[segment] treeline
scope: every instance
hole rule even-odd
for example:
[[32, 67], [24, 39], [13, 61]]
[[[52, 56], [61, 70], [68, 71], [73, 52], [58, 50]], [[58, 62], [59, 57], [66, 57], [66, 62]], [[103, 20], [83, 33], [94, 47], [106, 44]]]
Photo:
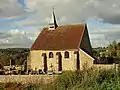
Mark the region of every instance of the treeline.
[[113, 57], [117, 57], [120, 58], [120, 42], [118, 43], [115, 41], [114, 41], [107, 46], [108, 47], [103, 47], [93, 48], [93, 55], [99, 57], [100, 57], [100, 55], [109, 57], [109, 56]]
[[11, 59], [11, 64], [14, 65], [22, 65], [25, 61], [26, 59], [27, 61], [27, 57], [28, 55], [30, 50], [27, 48], [10, 48], [6, 49], [0, 49], [0, 65], [2, 66], [6, 66], [10, 65], [10, 61]]

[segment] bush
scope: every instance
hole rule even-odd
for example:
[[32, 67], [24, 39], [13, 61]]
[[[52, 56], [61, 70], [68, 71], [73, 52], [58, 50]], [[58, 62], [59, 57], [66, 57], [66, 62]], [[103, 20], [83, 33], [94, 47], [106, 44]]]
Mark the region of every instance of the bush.
[[78, 72], [67, 71], [65, 72], [60, 76], [58, 77], [57, 81], [58, 89], [62, 90], [69, 89], [75, 86], [76, 84], [81, 82], [81, 74]]
[[60, 75], [56, 81], [56, 84], [57, 90], [119, 90], [120, 88], [120, 77], [118, 73], [119, 72], [117, 72], [114, 70], [101, 70], [99, 71], [92, 68], [90, 68], [90, 69], [82, 71], [78, 71], [74, 72], [70, 71], [64, 72], [61, 76]]

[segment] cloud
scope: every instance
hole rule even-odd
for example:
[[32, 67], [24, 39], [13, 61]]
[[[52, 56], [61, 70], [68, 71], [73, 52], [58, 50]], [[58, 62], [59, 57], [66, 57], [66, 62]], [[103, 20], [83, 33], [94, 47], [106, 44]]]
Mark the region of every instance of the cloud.
[[30, 48], [34, 40], [34, 36], [35, 38], [37, 36], [35, 31], [34, 34], [32, 31], [32, 33], [19, 30], [11, 30], [5, 33], [1, 33], [0, 40], [0, 48], [10, 48], [10, 47], [14, 48], [12, 47], [17, 48], [15, 47], [19, 48], [17, 47], [22, 48], [26, 48], [24, 47]]
[[23, 16], [24, 12], [25, 14], [24, 10], [18, 2], [17, 0], [0, 0], [0, 19], [6, 19], [17, 18], [21, 16]]
[[[25, 0], [24, 4], [25, 4], [26, 9], [23, 10], [25, 10], [27, 14], [27, 18], [26, 18], [22, 20], [11, 23], [10, 24], [11, 27], [21, 27], [38, 26], [47, 26], [49, 22], [50, 16], [52, 11], [52, 7], [54, 4], [55, 9], [56, 17], [59, 25], [68, 24], [82, 23], [86, 22], [90, 19], [99, 20], [101, 20], [101, 22], [105, 22], [113, 24], [120, 24], [120, 4], [119, 0], [85, 0], [61, 0], [63, 1], [57, 0]], [[15, 12], [18, 11], [22, 12], [21, 9], [19, 10], [16, 8]], [[17, 7], [21, 5], [17, 4], [15, 5], [19, 5]], [[14, 2], [15, 4], [15, 1], [13, 0]]]
[[55, 10], [57, 15], [59, 19], [65, 17], [66, 17], [66, 21], [64, 20], [65, 21], [60, 21], [60, 23], [79, 23], [85, 21], [89, 18], [93, 18], [96, 17], [97, 19], [101, 19], [105, 22], [111, 23], [113, 24], [117, 24], [115, 23], [119, 24], [120, 22], [120, 4], [119, 0], [113, 0], [115, 1], [111, 0], [61, 0], [63, 1], [57, 0], [33, 0], [35, 1], [31, 0], [26, 0], [26, 3], [27, 7], [33, 11], [37, 12], [36, 13], [37, 18], [41, 20], [45, 20], [45, 18], [49, 16], [49, 14], [51, 11], [52, 5], [55, 5]]
[[[1, 0], [0, 7], [0, 17], [2, 18], [7, 17], [11, 18], [14, 17], [18, 17], [23, 15], [24, 17], [24, 14], [29, 12], [29, 15], [27, 19], [23, 20], [13, 23], [13, 26], [17, 26], [24, 25], [22, 26], [35, 25], [40, 25], [44, 23], [44, 25], [48, 24], [49, 20], [50, 14], [52, 10], [52, 5], [56, 6], [55, 7], [55, 10], [58, 22], [60, 23], [58, 24], [65, 24], [78, 23], [82, 23], [88, 20], [89, 18], [100, 19], [104, 22], [106, 22], [114, 24], [120, 24], [120, 4], [119, 0], [83, 0], [47, 0], [25, 0], [24, 4], [26, 8], [22, 8], [20, 4], [19, 5], [18, 0], [6, 0]], [[19, 1], [23, 1], [21, 0], [19, 0]]]
[[118, 42], [120, 42], [120, 27], [116, 26], [117, 27], [114, 26], [110, 28], [105, 28], [93, 29], [89, 29], [90, 36], [91, 42], [93, 47], [99, 47], [102, 46], [100, 47], [106, 46], [111, 42], [115, 40]]
[[45, 25], [43, 26], [48, 25], [51, 12], [52, 12], [52, 8], [53, 4], [55, 8], [56, 17], [59, 25], [67, 24], [80, 23], [87, 22], [87, 20], [92, 18], [98, 20], [102, 20], [100, 21], [105, 22], [113, 24], [120, 24], [120, 4], [119, 0], [85, 0], [51, 0], [25, 0], [25, 7], [28, 8], [24, 10], [29, 14], [26, 19], [12, 23], [11, 24], [12, 28], [14, 26], [22, 27], [20, 26], [26, 26]]
[[[98, 25], [100, 28], [88, 28], [89, 32], [90, 32], [90, 36], [93, 47], [101, 46], [103, 45], [107, 45], [110, 41], [115, 40], [120, 41], [120, 36], [119, 32], [120, 24], [120, 4], [119, 0], [61, 0], [25, 0], [24, 5], [25, 8], [22, 7], [17, 1], [18, 0], [1, 0], [0, 5], [0, 18], [11, 18], [24, 16], [27, 17], [21, 20], [17, 20], [13, 22], [10, 22], [8, 26], [8, 23], [7, 26], [12, 27], [20, 27], [18, 28], [25, 27], [43, 27], [48, 25], [50, 17], [52, 11], [52, 7], [54, 4], [56, 17], [57, 19], [58, 25], [70, 24], [81, 23], [86, 22], [91, 19], [95, 20], [94, 26], [98, 24], [95, 22], [100, 22], [103, 24]], [[24, 28], [24, 32], [20, 30], [21, 31], [15, 30], [11, 30], [6, 33], [2, 34], [0, 34], [0, 43], [3, 43], [12, 46], [13, 44], [22, 46], [26, 43], [25, 42], [29, 44], [32, 40], [32, 42], [34, 41], [38, 34], [33, 33], [40, 30], [38, 30], [38, 29], [34, 31], [28, 30], [27, 33], [25, 29]], [[102, 27], [104, 23], [110, 23], [110, 25], [108, 25], [109, 28], [101, 28]], [[109, 27], [111, 25], [111, 26], [115, 25], [115, 27]], [[18, 39], [20, 39], [19, 43], [18, 40]], [[26, 14], [27, 12], [27, 16]]]

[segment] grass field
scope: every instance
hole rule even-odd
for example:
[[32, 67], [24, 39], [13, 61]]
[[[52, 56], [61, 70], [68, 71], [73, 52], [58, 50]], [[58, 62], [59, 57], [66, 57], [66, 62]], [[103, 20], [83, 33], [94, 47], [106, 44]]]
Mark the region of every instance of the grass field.
[[20, 83], [1, 83], [0, 86], [1, 89], [0, 90], [120, 90], [120, 73], [118, 69], [117, 73], [114, 69], [104, 70], [97, 70], [93, 68], [89, 68], [91, 69], [85, 69], [82, 71], [74, 71], [76, 72], [68, 71], [64, 72], [63, 74], [59, 76], [55, 79], [54, 80], [54, 81], [46, 83], [40, 82], [35, 84], [33, 83], [22, 84]]

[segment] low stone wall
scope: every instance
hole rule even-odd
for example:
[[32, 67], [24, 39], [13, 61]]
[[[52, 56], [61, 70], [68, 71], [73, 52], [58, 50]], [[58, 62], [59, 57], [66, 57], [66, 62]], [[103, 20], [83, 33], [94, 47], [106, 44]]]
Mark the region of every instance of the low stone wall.
[[10, 83], [8, 82], [14, 83], [18, 83], [27, 84], [32, 83], [33, 84], [46, 83], [52, 82], [57, 76], [58, 75], [0, 75], [0, 83]]
[[118, 64], [94, 64], [93, 66], [98, 69], [115, 69], [117, 72], [118, 68]]
[[[15, 83], [30, 84], [30, 83], [34, 84], [45, 83], [49, 83], [56, 79], [58, 76], [59, 75], [0, 75], [0, 83], [10, 83], [8, 82]], [[93, 64], [93, 67], [100, 70], [101, 69], [115, 69], [117, 72], [119, 65], [117, 64]]]

